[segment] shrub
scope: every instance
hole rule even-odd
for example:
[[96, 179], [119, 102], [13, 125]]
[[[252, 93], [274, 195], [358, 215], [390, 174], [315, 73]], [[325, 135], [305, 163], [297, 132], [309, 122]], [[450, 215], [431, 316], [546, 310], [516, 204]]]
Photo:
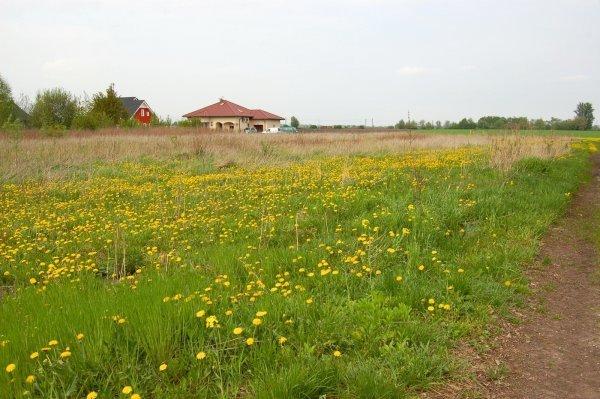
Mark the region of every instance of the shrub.
[[107, 115], [102, 112], [98, 112], [91, 110], [92, 111], [78, 113], [73, 120], [72, 124], [72, 128], [76, 129], [91, 130], [96, 130], [98, 129], [113, 126], [112, 121]]

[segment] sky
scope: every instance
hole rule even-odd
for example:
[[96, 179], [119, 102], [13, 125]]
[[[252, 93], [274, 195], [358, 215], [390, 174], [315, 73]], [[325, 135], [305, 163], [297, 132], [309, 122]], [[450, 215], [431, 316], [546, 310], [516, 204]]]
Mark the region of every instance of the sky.
[[105, 89], [113, 81], [119, 95], [143, 98], [158, 115], [178, 120], [182, 115], [215, 102], [221, 97], [250, 108], [260, 108], [287, 118], [294, 115], [305, 124], [362, 124], [389, 125], [410, 114], [413, 120], [441, 121], [488, 115], [571, 118], [578, 101], [593, 102], [600, 120], [600, 0], [292, 0], [118, 0], [56, 0], [50, 1], [0, 0], [0, 73], [16, 94], [23, 93], [33, 99], [39, 90], [60, 86], [83, 98]]

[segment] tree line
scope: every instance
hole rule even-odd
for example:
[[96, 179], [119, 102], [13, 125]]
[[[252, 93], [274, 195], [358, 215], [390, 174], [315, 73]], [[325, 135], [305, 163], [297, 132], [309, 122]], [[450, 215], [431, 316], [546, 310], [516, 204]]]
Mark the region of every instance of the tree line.
[[[5, 80], [0, 76], [0, 125], [4, 130], [17, 131], [25, 127], [38, 128], [50, 133], [56, 133], [69, 129], [94, 130], [109, 127], [134, 127], [139, 126], [139, 122], [130, 116], [120, 100], [113, 83], [105, 91], [96, 93], [90, 98], [80, 98], [62, 88], [55, 88], [39, 91], [32, 103], [24, 96], [17, 102], [13, 97], [11, 88]], [[153, 114], [151, 125], [171, 124], [170, 120], [162, 120]]]
[[407, 121], [401, 120], [392, 127], [398, 129], [472, 129], [493, 129], [516, 130], [590, 130], [594, 128], [594, 110], [592, 104], [588, 102], [580, 102], [574, 111], [575, 115], [572, 119], [563, 120], [556, 118], [551, 118], [550, 120], [538, 119], [530, 119], [521, 117], [484, 116], [475, 121], [470, 118], [464, 118], [457, 122], [446, 121], [443, 123], [440, 121], [435, 122], [421, 121]]

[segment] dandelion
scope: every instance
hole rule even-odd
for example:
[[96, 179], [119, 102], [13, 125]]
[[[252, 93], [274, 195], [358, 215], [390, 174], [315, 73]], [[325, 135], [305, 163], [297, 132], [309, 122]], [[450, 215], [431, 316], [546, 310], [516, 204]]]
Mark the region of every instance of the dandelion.
[[396, 249], [394, 248], [387, 248], [387, 252], [391, 254], [395, 253], [396, 251]]
[[126, 386], [124, 387], [123, 388], [121, 392], [122, 392], [122, 393], [127, 395], [132, 393], [133, 389], [131, 386]]
[[80, 341], [83, 340], [84, 336], [84, 334], [83, 333], [79, 333], [76, 335], [76, 339]]
[[234, 313], [233, 312], [232, 310], [227, 310], [225, 313], [225, 315], [230, 316]]
[[504, 283], [504, 284], [506, 287], [510, 287], [512, 283], [511, 280], [506, 280]]
[[403, 278], [402, 276], [396, 276], [395, 280], [398, 282], [402, 282]]
[[308, 304], [312, 304], [313, 303], [313, 299], [311, 298], [310, 298], [306, 300], [307, 305]]
[[5, 371], [8, 373], [12, 373], [16, 368], [16, 365], [13, 363], [6, 365]]
[[428, 301], [429, 304], [435, 304], [435, 300], [434, 298], [430, 298]]
[[135, 393], [131, 395], [130, 398], [131, 399], [141, 399], [141, 396], [139, 394]]
[[282, 336], [278, 338], [278, 342], [280, 345], [284, 345], [287, 341], [287, 338], [283, 336]]
[[421, 271], [425, 270], [425, 266], [422, 264], [418, 266], [418, 270]]
[[206, 318], [205, 323], [207, 328], [213, 328], [217, 326], [218, 326], [218, 320], [216, 316], [215, 315], [211, 315]]
[[252, 324], [256, 326], [258, 326], [262, 324], [262, 320], [259, 318], [255, 318], [252, 320]]
[[37, 283], [37, 280], [36, 279], [32, 277], [32, 278], [29, 279], [30, 284], [31, 284], [33, 285]]
[[117, 321], [118, 324], [121, 325], [126, 323], [127, 322], [125, 318], [119, 318]]
[[53, 340], [49, 341], [48, 345], [50, 346], [54, 346], [58, 345], [58, 341], [56, 340]]
[[30, 359], [35, 359], [39, 357], [39, 353], [37, 351], [30, 354]]
[[25, 380], [27, 384], [33, 384], [35, 382], [36, 378], [34, 375], [28, 375]]
[[336, 350], [333, 352], [333, 356], [336, 357], [341, 357], [342, 353], [338, 350]]
[[67, 359], [72, 356], [70, 355], [73, 354], [69, 351], [67, 350], [60, 353], [59, 357], [62, 359]]
[[198, 360], [202, 360], [206, 358], [206, 353], [203, 351], [201, 351], [196, 354], [196, 359]]
[[200, 311], [197, 311], [195, 315], [196, 315], [197, 318], [202, 318], [207, 313], [203, 310], [198, 310]]
[[258, 311], [256, 314], [257, 317], [264, 317], [267, 313], [267, 311]]
[[94, 391], [89, 392], [86, 396], [86, 399], [96, 399], [98, 397], [98, 393]]
[[161, 372], [166, 370], [168, 366], [167, 365], [166, 363], [162, 363], [159, 367], [159, 371], [161, 371]]
[[252, 346], [255, 342], [254, 338], [250, 337], [251, 338], [247, 338], [245, 342], [247, 346]]
[[434, 306], [428, 306], [427, 310], [430, 312], [434, 312], [435, 308]]
[[244, 329], [240, 327], [236, 327], [235, 329], [234, 327], [233, 334], [238, 335], [240, 335], [243, 331]]

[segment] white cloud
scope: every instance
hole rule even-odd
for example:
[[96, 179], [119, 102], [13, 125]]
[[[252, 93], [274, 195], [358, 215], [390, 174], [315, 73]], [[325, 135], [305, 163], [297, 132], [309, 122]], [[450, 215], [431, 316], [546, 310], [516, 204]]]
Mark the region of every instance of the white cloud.
[[573, 82], [586, 80], [588, 77], [587, 75], [581, 74], [577, 74], [573, 75], [569, 75], [563, 76], [559, 79], [562, 81]]
[[75, 61], [68, 59], [54, 59], [56, 60], [47, 61], [43, 63], [42, 68], [45, 72], [61, 72], [59, 73], [68, 72], [72, 72], [75, 68]]
[[409, 76], [422, 75], [434, 72], [438, 71], [436, 70], [438, 69], [415, 66], [406, 66], [401, 68], [397, 71], [399, 75], [405, 76]]

